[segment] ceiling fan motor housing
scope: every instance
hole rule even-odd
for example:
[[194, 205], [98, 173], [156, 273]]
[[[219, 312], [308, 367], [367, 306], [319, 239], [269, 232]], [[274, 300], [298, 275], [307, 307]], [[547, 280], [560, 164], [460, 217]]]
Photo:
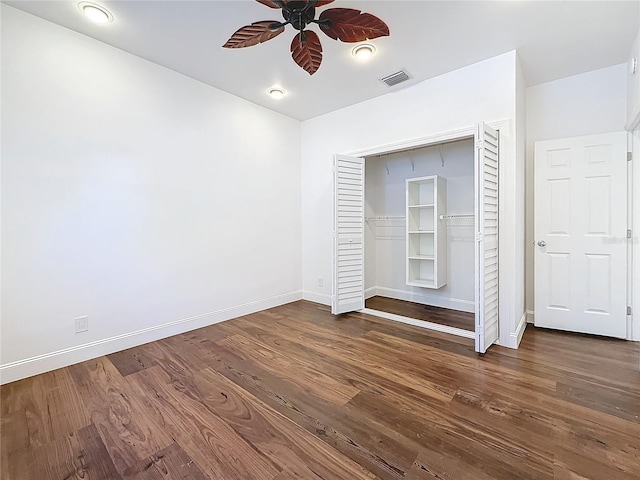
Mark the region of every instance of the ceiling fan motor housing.
[[293, 26], [295, 30], [303, 30], [306, 26], [308, 24], [313, 22], [315, 15], [315, 8], [312, 2], [308, 3], [305, 1], [293, 1], [285, 4], [282, 9], [283, 18]]

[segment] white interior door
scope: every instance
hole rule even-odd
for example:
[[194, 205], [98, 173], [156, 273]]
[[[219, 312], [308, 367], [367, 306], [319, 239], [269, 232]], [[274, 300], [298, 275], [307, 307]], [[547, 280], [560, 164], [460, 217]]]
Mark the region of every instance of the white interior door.
[[336, 154], [334, 166], [334, 273], [332, 297], [332, 314], [339, 314], [364, 309], [364, 303], [364, 159]]
[[626, 242], [627, 197], [626, 132], [539, 142], [535, 143], [535, 272], [535, 326], [624, 338], [626, 334], [627, 247]]
[[475, 254], [476, 274], [475, 284], [476, 290], [475, 311], [475, 350], [483, 354], [498, 338], [498, 180], [499, 138], [498, 132], [481, 122], [477, 127], [475, 139], [475, 171], [476, 191], [475, 214], [476, 238]]

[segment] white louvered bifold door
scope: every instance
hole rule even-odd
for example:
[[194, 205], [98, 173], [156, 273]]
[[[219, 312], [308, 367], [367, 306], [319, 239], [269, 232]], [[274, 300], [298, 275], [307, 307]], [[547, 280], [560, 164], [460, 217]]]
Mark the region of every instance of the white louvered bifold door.
[[498, 338], [498, 164], [499, 152], [498, 132], [481, 122], [477, 127], [475, 142], [476, 209], [475, 213], [476, 237], [475, 257], [476, 263], [476, 299], [475, 303], [476, 309], [475, 321], [476, 325], [476, 333], [475, 350], [483, 354]]
[[332, 308], [332, 314], [338, 314], [364, 309], [364, 159], [340, 155], [336, 155], [334, 169], [334, 201], [335, 205], [334, 218], [334, 270]]

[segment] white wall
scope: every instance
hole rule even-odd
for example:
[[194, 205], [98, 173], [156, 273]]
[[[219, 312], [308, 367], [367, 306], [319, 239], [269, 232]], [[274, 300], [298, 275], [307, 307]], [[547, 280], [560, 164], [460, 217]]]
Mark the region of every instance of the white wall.
[[303, 296], [311, 300], [330, 303], [331, 281], [324, 282], [324, 287], [317, 287], [317, 278], [330, 279], [332, 274], [332, 258], [333, 204], [332, 171], [334, 153], [348, 153], [417, 138], [469, 127], [482, 120], [489, 122], [507, 120], [510, 127], [505, 135], [506, 149], [501, 152], [504, 209], [501, 213], [501, 252], [501, 344], [514, 346], [518, 343], [516, 328], [524, 312], [518, 310], [515, 297], [524, 291], [523, 273], [516, 263], [516, 236], [524, 227], [524, 221], [515, 217], [518, 202], [522, 203], [525, 193], [517, 190], [515, 125], [516, 101], [516, 53], [510, 52], [499, 56], [423, 82], [407, 88], [303, 122], [302, 129], [302, 231], [303, 253]]
[[[447, 272], [447, 284], [439, 290], [406, 286], [406, 222], [402, 219], [370, 220], [366, 226], [369, 234], [364, 251], [373, 250], [373, 259], [368, 254], [365, 269], [367, 276], [365, 288], [375, 287], [374, 294], [420, 303], [471, 312], [475, 311], [474, 283], [475, 275], [475, 235], [473, 217], [467, 225], [457, 225], [440, 222], [441, 228], [445, 229], [447, 245], [447, 261], [444, 266]], [[447, 180], [447, 214], [474, 214], [475, 198], [474, 163], [474, 144], [472, 138], [462, 141], [397, 153], [367, 158], [365, 162], [365, 201], [369, 207], [367, 216], [382, 217], [406, 216], [406, 179], [438, 174]]]
[[536, 141], [619, 131], [625, 130], [626, 108], [626, 63], [527, 88], [526, 119], [526, 189], [527, 193], [526, 216], [527, 221], [526, 232], [526, 309], [533, 314], [534, 304], [534, 279], [533, 275], [534, 235], [534, 200], [533, 191], [534, 166], [533, 149]]
[[[300, 204], [300, 123], [89, 38], [3, 5], [2, 10], [2, 382], [10, 380], [300, 298], [301, 271]], [[88, 333], [74, 334], [74, 317], [88, 314], [91, 326]]]

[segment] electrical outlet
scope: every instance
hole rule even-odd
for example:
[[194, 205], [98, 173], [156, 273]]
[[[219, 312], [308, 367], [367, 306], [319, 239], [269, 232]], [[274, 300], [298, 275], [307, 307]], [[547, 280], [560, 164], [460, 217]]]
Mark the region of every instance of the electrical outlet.
[[323, 277], [318, 277], [317, 282], [317, 286], [322, 287], [323, 285]]
[[75, 329], [76, 333], [79, 333], [88, 331], [89, 327], [89, 317], [87, 316], [80, 316], [82, 317], [77, 317], [75, 320]]

